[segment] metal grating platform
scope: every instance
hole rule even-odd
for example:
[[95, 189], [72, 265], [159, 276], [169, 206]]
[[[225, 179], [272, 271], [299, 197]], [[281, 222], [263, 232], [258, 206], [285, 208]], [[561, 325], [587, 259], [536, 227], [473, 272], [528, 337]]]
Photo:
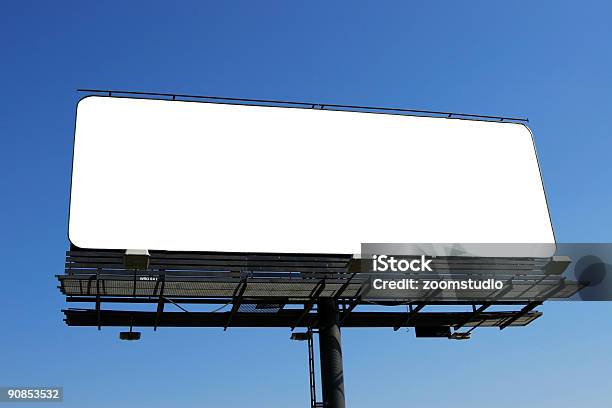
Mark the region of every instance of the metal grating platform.
[[[242, 296], [246, 298], [268, 300], [281, 298], [290, 303], [308, 302], [321, 285], [317, 296], [351, 299], [361, 294], [371, 274], [359, 272], [362, 263], [349, 255], [327, 255], [184, 253], [152, 252], [148, 268], [144, 270], [127, 269], [124, 265], [123, 253], [119, 251], [67, 251], [64, 275], [58, 276], [61, 292], [67, 296], [100, 296], [159, 297], [226, 299], [232, 298], [244, 282], [248, 280]], [[540, 300], [569, 298], [585, 285], [564, 279], [561, 275], [548, 273], [546, 269], [551, 260], [523, 258], [477, 258], [446, 257], [433, 259], [434, 274], [420, 274], [392, 275], [398, 277], [429, 279], [438, 279], [446, 277], [487, 279], [493, 277], [508, 282], [505, 292], [464, 292], [466, 296], [478, 300]], [[406, 301], [422, 300], [429, 292], [425, 290], [402, 291], [401, 298], [394, 294], [394, 298]], [[436, 295], [432, 300], [458, 300], [451, 291]]]

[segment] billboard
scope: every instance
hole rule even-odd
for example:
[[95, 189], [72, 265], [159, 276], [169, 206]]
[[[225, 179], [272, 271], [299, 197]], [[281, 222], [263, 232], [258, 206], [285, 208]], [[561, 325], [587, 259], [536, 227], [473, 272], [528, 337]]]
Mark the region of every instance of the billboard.
[[69, 240], [80, 248], [293, 253], [358, 253], [363, 242], [413, 243], [553, 243], [554, 237], [531, 131], [522, 124], [345, 111], [94, 96], [81, 99], [77, 108], [69, 223]]

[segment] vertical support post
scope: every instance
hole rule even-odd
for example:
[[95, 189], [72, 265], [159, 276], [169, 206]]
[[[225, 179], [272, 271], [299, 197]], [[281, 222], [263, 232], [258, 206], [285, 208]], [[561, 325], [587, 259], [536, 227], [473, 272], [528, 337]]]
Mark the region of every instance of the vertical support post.
[[310, 403], [311, 408], [316, 408], [316, 391], [315, 368], [314, 356], [313, 337], [313, 332], [309, 327], [308, 332], [307, 346], [308, 345], [309, 372], [310, 395], [311, 399], [311, 405]]
[[333, 298], [320, 298], [318, 304], [319, 336], [319, 344], [323, 406], [326, 408], [345, 408], [344, 382], [343, 373], [343, 365], [341, 345], [341, 339], [338, 308], [337, 301]]

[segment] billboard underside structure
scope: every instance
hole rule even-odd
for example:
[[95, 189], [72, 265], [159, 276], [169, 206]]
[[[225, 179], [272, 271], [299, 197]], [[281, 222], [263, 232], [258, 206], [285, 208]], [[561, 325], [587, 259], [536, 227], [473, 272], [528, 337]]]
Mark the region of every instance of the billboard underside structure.
[[[332, 299], [340, 306], [339, 325], [350, 327], [444, 327], [451, 328], [526, 325], [541, 314], [532, 310], [547, 298], [567, 298], [581, 288], [550, 273], [539, 255], [492, 257], [470, 243], [513, 243], [554, 245], [555, 241], [531, 131], [522, 123], [449, 117], [412, 116], [390, 111], [293, 103], [198, 97], [96, 91], [78, 102], [75, 137], [69, 223], [70, 250], [66, 254], [65, 274], [57, 277], [69, 302], [93, 302], [94, 309], [65, 309], [66, 323], [79, 326], [224, 327], [237, 326], [317, 328], [316, 306], [320, 299]], [[437, 262], [469, 273], [501, 269], [512, 290], [469, 301], [426, 292], [404, 298], [379, 298], [367, 293], [367, 282], [358, 253], [366, 243], [464, 243], [463, 259], [441, 252]], [[103, 303], [154, 303], [152, 311], [104, 310]], [[126, 261], [126, 250], [148, 250], [146, 264], [136, 268]], [[434, 305], [468, 306], [460, 311], [433, 312]], [[490, 312], [485, 309], [494, 304], [512, 306], [516, 310]], [[360, 312], [359, 305], [395, 306]], [[206, 310], [208, 304], [228, 305], [216, 311]]]

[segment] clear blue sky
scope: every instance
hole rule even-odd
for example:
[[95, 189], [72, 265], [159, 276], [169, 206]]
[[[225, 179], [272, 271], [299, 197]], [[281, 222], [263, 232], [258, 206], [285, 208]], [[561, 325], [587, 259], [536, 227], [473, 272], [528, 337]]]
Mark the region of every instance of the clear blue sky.
[[[471, 2], [470, 6], [456, 2], [285, 2], [281, 1], [187, 2], [165, 2], [3, 1], [0, 6], [0, 138], [1, 198], [0, 202], [2, 278], [0, 285], [0, 385], [64, 385], [67, 407], [265, 406], [269, 407], [308, 406], [306, 345], [288, 341], [289, 330], [229, 329], [181, 329], [143, 330], [143, 342], [118, 342], [116, 329], [68, 328], [62, 323], [60, 309], [65, 306], [53, 276], [62, 272], [66, 238], [67, 211], [76, 88], [89, 87], [403, 107], [528, 117], [536, 139], [557, 238], [563, 242], [610, 242], [612, 226], [611, 160], [612, 74], [612, 3], [605, 1]], [[612, 303], [552, 303], [540, 308], [546, 315], [525, 329], [478, 329], [470, 342], [414, 339], [414, 333], [351, 329], [344, 330], [345, 374], [348, 406], [509, 407], [610, 407], [612, 396]]]

